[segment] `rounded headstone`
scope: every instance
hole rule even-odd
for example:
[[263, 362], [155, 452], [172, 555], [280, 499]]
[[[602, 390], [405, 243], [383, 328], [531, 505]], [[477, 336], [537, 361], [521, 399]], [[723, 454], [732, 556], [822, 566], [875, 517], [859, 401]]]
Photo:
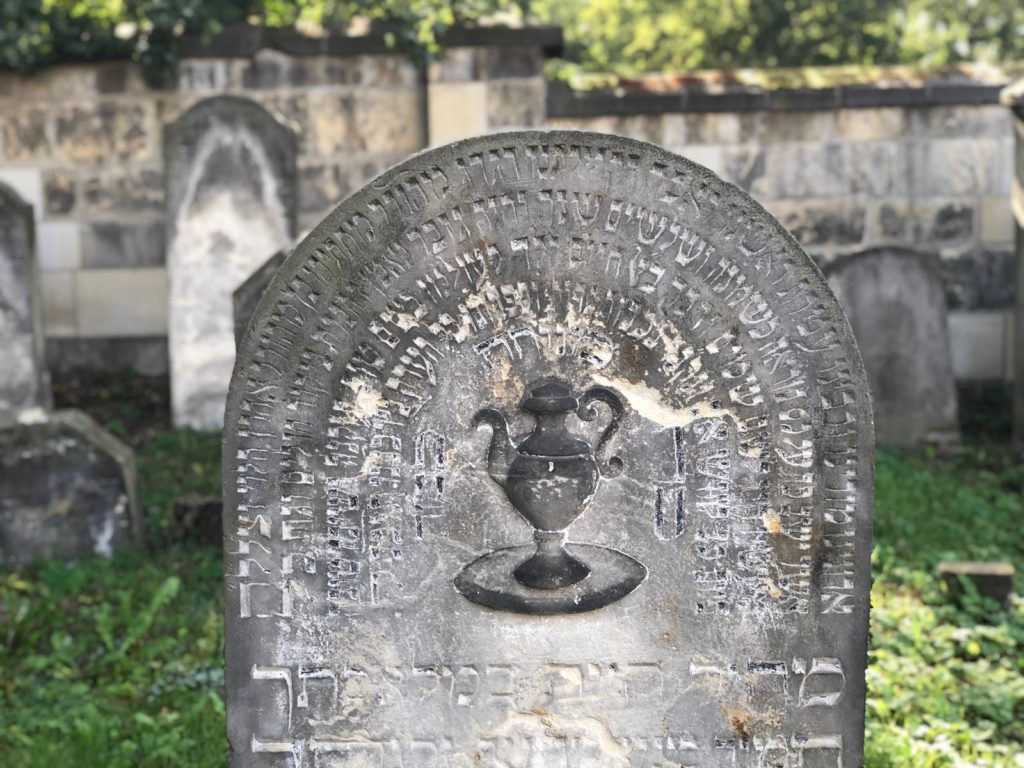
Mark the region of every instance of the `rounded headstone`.
[[234, 766], [732, 766], [858, 766], [862, 759], [872, 508], [872, 424], [865, 377], [849, 326], [821, 274], [784, 229], [747, 195], [691, 162], [651, 145], [611, 136], [561, 131], [509, 133], [471, 139], [415, 155], [342, 203], [289, 256], [265, 293], [239, 351], [226, 412], [224, 459], [228, 728]]

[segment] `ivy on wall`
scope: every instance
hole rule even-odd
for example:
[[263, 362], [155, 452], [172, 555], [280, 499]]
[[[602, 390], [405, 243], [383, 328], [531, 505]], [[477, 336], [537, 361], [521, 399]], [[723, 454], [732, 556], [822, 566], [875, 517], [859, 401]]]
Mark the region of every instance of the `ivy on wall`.
[[151, 82], [158, 82], [173, 68], [184, 35], [212, 36], [231, 24], [246, 22], [274, 27], [303, 26], [344, 29], [355, 20], [386, 23], [388, 42], [422, 62], [438, 51], [438, 39], [452, 26], [498, 17], [561, 25], [566, 32], [568, 68], [625, 75], [698, 68], [783, 67], [836, 64], [911, 64], [934, 66], [963, 61], [1002, 61], [1024, 57], [1024, 3], [1008, 0], [780, 0], [771, 3], [762, 0], [0, 0], [0, 67], [28, 71], [60, 62], [132, 58], [140, 63]]

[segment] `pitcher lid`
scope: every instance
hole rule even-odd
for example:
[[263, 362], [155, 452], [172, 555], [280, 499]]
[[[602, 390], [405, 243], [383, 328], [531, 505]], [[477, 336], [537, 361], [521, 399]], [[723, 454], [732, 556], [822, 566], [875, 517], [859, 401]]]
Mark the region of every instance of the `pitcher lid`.
[[568, 413], [576, 410], [579, 406], [579, 401], [572, 393], [571, 389], [561, 382], [555, 381], [546, 381], [532, 388], [529, 396], [521, 406], [524, 411], [535, 413]]

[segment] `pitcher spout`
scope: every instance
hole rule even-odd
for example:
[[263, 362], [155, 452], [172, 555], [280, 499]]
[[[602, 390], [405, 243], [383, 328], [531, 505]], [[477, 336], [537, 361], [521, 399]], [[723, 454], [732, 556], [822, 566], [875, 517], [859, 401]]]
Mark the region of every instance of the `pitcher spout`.
[[516, 449], [511, 440], [506, 418], [501, 412], [494, 408], [486, 408], [476, 412], [472, 422], [473, 427], [479, 427], [482, 423], [492, 427], [492, 436], [488, 454], [488, 472], [491, 478], [502, 487], [505, 487], [510, 467], [516, 455]]

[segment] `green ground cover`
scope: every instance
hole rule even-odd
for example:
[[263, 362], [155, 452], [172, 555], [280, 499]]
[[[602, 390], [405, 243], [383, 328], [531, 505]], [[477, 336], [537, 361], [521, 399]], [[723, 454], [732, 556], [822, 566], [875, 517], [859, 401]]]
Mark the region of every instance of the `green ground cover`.
[[[166, 545], [170, 501], [183, 493], [215, 493], [219, 485], [219, 437], [167, 430], [143, 408], [104, 419], [137, 446], [150, 547], [118, 553], [112, 561], [92, 560], [71, 566], [45, 562], [22, 574], [0, 573], [0, 765], [9, 768], [74, 764], [81, 767], [224, 766], [226, 758], [223, 705], [221, 564], [219, 552], [183, 544]], [[933, 576], [935, 563], [944, 558], [1009, 560], [1024, 572], [1024, 470], [1003, 446], [973, 446], [945, 459], [928, 452], [901, 454], [885, 451], [878, 455], [876, 531], [868, 712], [867, 768], [963, 766], [1024, 767], [1024, 600], [1007, 612], [975, 596], [955, 605]], [[107, 398], [112, 410], [122, 409], [115, 391]]]

